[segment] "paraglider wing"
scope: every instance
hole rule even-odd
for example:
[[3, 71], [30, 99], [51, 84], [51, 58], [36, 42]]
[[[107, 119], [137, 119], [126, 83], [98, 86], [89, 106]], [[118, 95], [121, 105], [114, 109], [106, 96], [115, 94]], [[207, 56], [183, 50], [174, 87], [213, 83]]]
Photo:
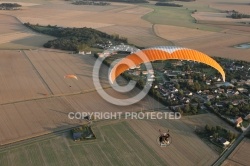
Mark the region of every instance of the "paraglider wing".
[[[115, 65], [112, 69], [109, 75], [110, 82], [113, 83], [118, 76], [125, 71], [132, 67], [136, 65], [140, 65], [141, 63], [145, 63], [158, 60], [166, 60], [170, 59], [185, 60], [190, 60], [203, 63], [208, 65], [216, 69], [221, 75], [224, 82], [225, 82], [225, 73], [221, 66], [213, 59], [207, 55], [196, 50], [179, 47], [171, 46], [158, 46], [160, 47], [155, 47], [142, 50], [140, 52], [147, 56], [147, 58], [143, 59], [142, 59], [138, 56], [138, 52], [131, 54], [124, 58]], [[144, 60], [147, 59], [146, 61]]]
[[68, 74], [70, 75], [65, 75], [64, 78], [73, 78], [77, 80], [78, 80], [77, 76], [76, 75]]

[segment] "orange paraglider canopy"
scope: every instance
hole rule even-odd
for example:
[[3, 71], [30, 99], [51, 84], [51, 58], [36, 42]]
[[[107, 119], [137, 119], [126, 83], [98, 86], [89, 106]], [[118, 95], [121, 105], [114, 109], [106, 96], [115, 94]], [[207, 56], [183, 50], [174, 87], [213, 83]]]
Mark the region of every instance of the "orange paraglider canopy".
[[[131, 54], [124, 58], [115, 65], [112, 69], [109, 75], [110, 80], [112, 84], [115, 80], [120, 74], [136, 65], [136, 66], [142, 64], [140, 63], [145, 63], [158, 60], [166, 60], [170, 59], [185, 60], [190, 60], [203, 63], [208, 65], [214, 68], [221, 74], [223, 81], [225, 81], [225, 73], [221, 66], [213, 59], [207, 55], [196, 50], [179, 47], [171, 46], [158, 46], [160, 47], [155, 47], [142, 50], [138, 52]], [[140, 58], [139, 54], [143, 54], [145, 58]]]
[[67, 74], [69, 75], [65, 75], [64, 78], [73, 78], [77, 80], [78, 80], [77, 76], [72, 74]]

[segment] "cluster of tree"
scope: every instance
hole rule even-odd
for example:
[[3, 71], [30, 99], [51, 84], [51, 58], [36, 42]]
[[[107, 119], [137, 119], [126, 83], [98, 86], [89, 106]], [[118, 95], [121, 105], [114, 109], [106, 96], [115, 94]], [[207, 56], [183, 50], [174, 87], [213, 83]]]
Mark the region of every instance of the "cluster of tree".
[[187, 2], [196, 1], [194, 0], [151, 0], [154, 1], [163, 2], [167, 2], [178, 1]]
[[222, 108], [219, 109], [221, 110], [217, 110], [223, 115], [225, 115], [230, 117], [234, 117], [247, 115], [250, 111], [250, 105], [249, 103], [243, 104], [244, 103], [240, 104], [239, 104], [235, 106], [230, 103], [224, 104], [224, 107]]
[[107, 0], [105, 1], [112, 2], [118, 2], [131, 3], [150, 3], [146, 0]]
[[212, 127], [208, 125], [206, 125], [205, 128], [205, 130], [208, 134], [214, 136], [212, 137], [216, 139], [220, 137], [224, 137], [228, 140], [231, 141], [235, 139], [237, 135], [234, 133], [233, 133], [229, 130], [227, 130], [223, 128], [220, 126], [212, 126]]
[[74, 133], [81, 133], [81, 136], [74, 141], [80, 140], [83, 141], [81, 140], [85, 140], [96, 139], [96, 137], [92, 130], [90, 126], [86, 125], [82, 125], [82, 126], [74, 128], [71, 130], [71, 132], [74, 136]]
[[11, 9], [21, 7], [21, 5], [16, 3], [1, 3], [0, 5], [0, 9]]
[[94, 29], [85, 27], [83, 28], [63, 28], [55, 26], [49, 26], [51, 25], [46, 26], [34, 25], [27, 23], [25, 23], [26, 26], [40, 33], [41, 33], [57, 37], [57, 39], [49, 41], [43, 45], [45, 46], [43, 47], [50, 48], [54, 48], [58, 49], [74, 51], [78, 51], [82, 49], [82, 48], [91, 47], [95, 47], [97, 42], [98, 43], [104, 44], [108, 42], [106, 41], [111, 41], [115, 44], [120, 43], [127, 43], [127, 39], [126, 38], [122, 38], [116, 35], [109, 35], [107, 34]]
[[79, 5], [92, 5], [105, 6], [110, 5], [110, 3], [101, 1], [95, 1], [91, 0], [93, 1], [85, 0], [87, 1], [77, 1], [72, 3], [72, 4]]
[[246, 18], [250, 18], [250, 15], [247, 14], [243, 14], [233, 10], [231, 15], [230, 16], [231, 18], [236, 19]]
[[190, 104], [185, 105], [183, 108], [180, 108], [180, 106], [177, 110], [177, 112], [178, 112], [184, 115], [194, 115], [198, 114], [198, 108], [200, 108], [200, 105], [199, 102], [197, 106]]
[[16, 3], [1, 3], [0, 6], [1, 7], [13, 8], [14, 7], [21, 7], [21, 5]]
[[176, 1], [189, 2], [196, 1], [194, 0], [174, 0]]
[[159, 6], [165, 6], [178, 7], [182, 7], [183, 5], [172, 3], [158, 2], [154, 5]]

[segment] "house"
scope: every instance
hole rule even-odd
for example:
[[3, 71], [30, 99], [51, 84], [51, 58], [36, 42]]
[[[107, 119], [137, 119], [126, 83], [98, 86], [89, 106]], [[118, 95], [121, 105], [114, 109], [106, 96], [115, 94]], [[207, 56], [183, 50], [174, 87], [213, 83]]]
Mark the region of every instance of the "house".
[[153, 75], [154, 74], [154, 70], [150, 69], [149, 71], [148, 69], [148, 73]]
[[209, 94], [211, 92], [209, 90], [205, 90], [204, 89], [203, 94]]
[[236, 127], [240, 127], [240, 125], [243, 121], [244, 120], [240, 117], [236, 118], [235, 121]]
[[85, 52], [83, 51], [79, 51], [79, 54], [84, 55], [85, 55]]
[[209, 101], [215, 97], [214, 95], [208, 95], [207, 94], [206, 99]]
[[237, 85], [240, 86], [241, 84], [241, 86], [245, 84], [247, 82], [245, 80], [241, 80], [237, 82]]
[[171, 91], [172, 93], [177, 92], [178, 92], [178, 89], [176, 88], [172, 88]]
[[234, 101], [233, 100], [232, 105], [237, 106], [239, 103], [239, 101]]
[[219, 81], [217, 82], [221, 81], [221, 78], [217, 78], [216, 81]]
[[129, 68], [133, 70], [134, 68], [135, 70], [135, 66], [133, 66]]
[[240, 70], [244, 68], [244, 66], [235, 66], [236, 68], [236, 70]]
[[247, 115], [246, 115], [244, 119], [247, 120], [249, 120], [250, 118], [250, 113]]
[[247, 92], [248, 92], [248, 90], [244, 88], [237, 88], [238, 91], [242, 93]]
[[193, 85], [194, 84], [193, 79], [188, 79], [187, 82], [189, 85]]
[[136, 76], [139, 76], [140, 75], [140, 71], [134, 71], [132, 74]]
[[218, 141], [225, 146], [229, 145], [231, 143], [225, 139], [226, 138], [221, 137], [217, 139], [219, 140]]
[[189, 96], [192, 96], [194, 94], [191, 92], [186, 92], [185, 94]]
[[233, 91], [233, 95], [239, 95], [239, 91], [235, 91], [234, 93]]
[[211, 80], [206, 80], [206, 85], [211, 85]]
[[149, 78], [148, 77], [147, 81], [151, 82], [156, 80], [153, 78]]
[[224, 93], [224, 89], [219, 88], [218, 91], [218, 93]]
[[224, 82], [222, 83], [217, 83], [216, 86], [219, 87], [223, 86], [228, 87], [234, 87], [234, 85], [228, 82]]
[[198, 93], [199, 94], [203, 91], [200, 90], [196, 92]]
[[245, 86], [246, 85], [250, 86], [250, 80], [249, 79], [245, 82]]
[[217, 107], [223, 107], [224, 105], [224, 103], [223, 102], [219, 102], [215, 104]]
[[189, 100], [191, 99], [187, 98], [183, 100], [183, 102], [188, 103], [191, 101]]
[[82, 133], [80, 132], [75, 132], [74, 131], [73, 136], [74, 141], [79, 141], [82, 136]]
[[233, 84], [237, 82], [237, 79], [232, 79], [231, 82]]

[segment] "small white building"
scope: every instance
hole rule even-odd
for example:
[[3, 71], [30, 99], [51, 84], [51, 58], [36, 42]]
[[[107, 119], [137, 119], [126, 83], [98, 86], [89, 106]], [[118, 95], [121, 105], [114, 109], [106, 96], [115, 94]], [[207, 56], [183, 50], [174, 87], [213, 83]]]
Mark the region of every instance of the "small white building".
[[83, 51], [79, 51], [79, 54], [84, 55], [85, 55], [85, 52]]

